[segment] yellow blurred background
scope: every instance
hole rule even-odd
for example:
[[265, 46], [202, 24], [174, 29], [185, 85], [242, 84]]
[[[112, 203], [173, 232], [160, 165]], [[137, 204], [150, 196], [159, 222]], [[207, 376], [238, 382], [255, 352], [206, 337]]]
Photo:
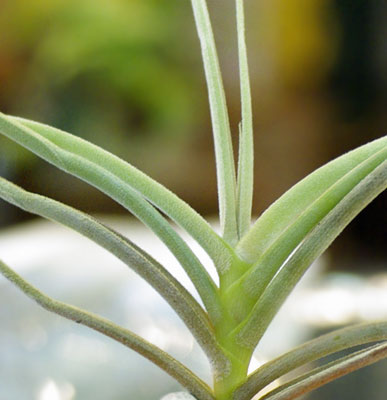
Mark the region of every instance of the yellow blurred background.
[[[205, 216], [217, 213], [216, 185], [209, 112], [198, 42], [189, 0], [1, 0], [0, 8], [0, 109], [4, 112], [44, 122], [71, 132], [106, 148], [127, 160], [176, 192]], [[385, 108], [387, 91], [385, 21], [386, 3], [382, 0], [246, 0], [247, 30], [255, 122], [256, 162], [254, 214], [258, 214], [295, 182], [328, 160], [358, 145], [382, 135], [386, 120]], [[1, 137], [0, 174], [30, 190], [50, 196], [90, 212], [116, 213], [123, 211], [105, 197], [81, 182], [58, 171]], [[227, 94], [235, 147], [240, 111], [234, 13], [234, 2], [230, 0], [209, 0]], [[385, 221], [386, 196], [379, 199], [357, 220], [335, 247], [349, 260], [354, 257], [384, 257]], [[0, 227], [22, 220], [26, 215], [1, 201]]]

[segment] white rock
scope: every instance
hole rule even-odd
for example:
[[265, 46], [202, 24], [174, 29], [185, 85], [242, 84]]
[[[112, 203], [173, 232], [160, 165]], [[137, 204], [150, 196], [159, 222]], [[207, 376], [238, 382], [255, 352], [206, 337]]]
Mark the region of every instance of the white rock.
[[171, 393], [164, 396], [159, 400], [196, 400], [195, 398], [188, 393], [186, 392], [174, 392], [176, 393]]

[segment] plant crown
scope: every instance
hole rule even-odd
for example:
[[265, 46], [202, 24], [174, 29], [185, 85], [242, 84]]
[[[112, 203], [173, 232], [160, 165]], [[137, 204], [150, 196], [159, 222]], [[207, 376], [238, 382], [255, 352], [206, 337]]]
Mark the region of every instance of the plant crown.
[[[242, 109], [237, 171], [235, 167], [225, 94], [206, 0], [191, 0], [201, 47], [210, 105], [215, 148], [221, 234], [217, 234], [195, 210], [166, 188], [125, 161], [94, 145], [73, 135], [40, 123], [0, 113], [0, 133], [66, 172], [91, 184], [121, 204], [155, 233], [175, 256], [195, 286], [203, 306], [157, 261], [130, 240], [85, 213], [49, 198], [29, 192], [0, 177], [0, 197], [24, 210], [67, 226], [92, 240], [110, 252], [135, 271], [162, 295], [186, 325], [211, 362], [214, 383], [211, 388], [172, 356], [126, 329], [92, 313], [52, 299], [31, 285], [0, 260], [0, 272], [30, 297], [46, 309], [96, 330], [118, 341], [149, 359], [173, 377], [199, 400], [248, 400], [274, 381], [299, 367], [330, 354], [362, 344], [380, 342], [303, 374], [261, 397], [268, 400], [292, 399], [336, 378], [387, 356], [387, 321], [355, 325], [328, 334], [308, 342], [265, 364], [249, 375], [247, 371], [253, 352], [277, 312], [310, 265], [318, 258], [355, 216], [387, 187], [387, 136], [364, 145], [324, 165], [290, 189], [273, 204], [251, 225], [253, 182], [253, 128], [251, 98], [245, 37], [244, 0], [235, 0]], [[198, 258], [177, 232], [167, 217], [191, 236], [209, 255], [219, 275], [219, 286], [214, 282]]]

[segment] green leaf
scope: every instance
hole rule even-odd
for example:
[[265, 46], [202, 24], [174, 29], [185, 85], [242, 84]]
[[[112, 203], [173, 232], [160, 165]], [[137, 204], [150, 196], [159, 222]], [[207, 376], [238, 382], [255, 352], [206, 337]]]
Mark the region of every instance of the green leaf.
[[[348, 168], [346, 173], [339, 178], [333, 181], [330, 176], [326, 177], [331, 183], [318, 197], [314, 196], [312, 202], [303, 208], [301, 212], [293, 212], [298, 208], [298, 204], [291, 205], [285, 198], [290, 196], [293, 189], [283, 196], [285, 200], [280, 199], [277, 203], [281, 205], [282, 201], [289, 206], [288, 214], [292, 216], [292, 220], [284, 227], [281, 220], [277, 223], [273, 222], [275, 234], [270, 238], [274, 240], [268, 240], [269, 235], [262, 239], [266, 244], [266, 248], [246, 274], [239, 279], [229, 290], [228, 297], [233, 299], [241, 290], [247, 295], [239, 298], [233, 305], [235, 317], [240, 320], [245, 317], [287, 258], [302, 241], [311, 230], [363, 179], [387, 158], [387, 140], [377, 141], [383, 146], [372, 146], [374, 152], [367, 151], [368, 157], [361, 161], [362, 158], [356, 157], [357, 165], [352, 164], [352, 168]], [[307, 177], [304, 185], [300, 185], [292, 196], [296, 198], [303, 193], [308, 182], [310, 187], [306, 193], [306, 197], [311, 197], [310, 192], [313, 183], [319, 188], [320, 182], [315, 182], [316, 176], [310, 181]], [[276, 212], [269, 219], [273, 219], [275, 214], [280, 220], [282, 212], [278, 216], [278, 207]], [[259, 240], [262, 232], [256, 231], [255, 239]], [[354, 161], [353, 154], [349, 153], [350, 161]], [[278, 225], [282, 225], [282, 231], [277, 231]], [[262, 247], [260, 242], [257, 242], [257, 247]], [[321, 174], [317, 174], [317, 178], [321, 178]], [[264, 214], [261, 219], [266, 219]], [[268, 214], [272, 213], [269, 208]], [[364, 150], [361, 155], [364, 156]], [[258, 221], [256, 226], [260, 225]]]
[[234, 396], [235, 400], [249, 400], [264, 388], [275, 380], [300, 367], [316, 360], [334, 353], [360, 345], [383, 340], [387, 340], [387, 321], [382, 322], [362, 323], [334, 331], [309, 341], [266, 363], [249, 375], [247, 381], [243, 384], [235, 391]]
[[286, 383], [262, 397], [261, 400], [291, 400], [299, 397], [307, 393], [349, 373], [379, 361], [387, 357], [387, 342], [372, 346], [364, 350], [359, 351], [346, 357], [343, 357], [327, 364]]
[[236, 244], [238, 236], [236, 209], [236, 181], [234, 160], [226, 101], [213, 32], [206, 2], [205, 0], [191, 0], [198, 33], [200, 41], [208, 90], [212, 121], [215, 150], [218, 187], [220, 220], [224, 239], [232, 245]]
[[239, 243], [236, 250], [239, 256], [244, 260], [252, 264], [258, 260], [265, 252], [283, 233], [301, 215], [333, 185], [340, 179], [357, 166], [380, 150], [387, 146], [387, 136], [385, 136], [351, 151], [326, 164], [312, 173], [295, 185], [270, 206], [257, 220], [248, 234]]
[[28, 192], [8, 181], [0, 177], [0, 197], [10, 203], [19, 207], [24, 210], [54, 221], [73, 229], [96, 243], [110, 252], [141, 276], [165, 299], [181, 318], [205, 352], [214, 365], [225, 363], [222, 353], [217, 344], [213, 330], [204, 311], [188, 291], [159, 263], [143, 250], [126, 238], [101, 223], [87, 214], [49, 198]]
[[[98, 188], [124, 206], [149, 227], [167, 246], [179, 261], [197, 289], [214, 324], [221, 317], [221, 313], [216, 286], [203, 266], [189, 247], [170, 225], [164, 217], [122, 178], [124, 171], [119, 169], [121, 162], [110, 155], [84, 141], [78, 140], [68, 134], [55, 132], [48, 128], [51, 135], [56, 134], [57, 140], [65, 142], [75, 153], [64, 149], [37, 132], [23, 125], [15, 119], [0, 114], [0, 131], [6, 136], [27, 148], [65, 171], [82, 179]], [[104, 166], [109, 159], [113, 159], [113, 165], [109, 168]], [[114, 164], [114, 160], [119, 164]]]
[[142, 355], [162, 369], [190, 391], [195, 397], [205, 400], [215, 400], [210, 388], [187, 368], [171, 356], [152, 344], [124, 328], [119, 326], [108, 320], [97, 315], [84, 310], [53, 299], [49, 297], [31, 285], [0, 260], [0, 273], [14, 284], [28, 296], [44, 308], [63, 317], [89, 327], [121, 343], [131, 349]]
[[324, 252], [334, 240], [359, 212], [387, 187], [387, 161], [384, 161], [359, 183], [332, 209], [308, 235], [305, 239], [289, 258], [267, 287], [249, 315], [232, 334], [237, 342], [251, 348], [255, 347], [281, 306], [312, 262]]
[[[234, 252], [214, 231], [204, 219], [186, 203], [166, 188], [133, 166], [123, 160], [99, 147], [66, 132], [43, 124], [19, 118], [5, 116], [0, 113], [0, 131], [8, 137], [50, 162], [62, 169], [60, 159], [54, 155], [57, 151], [64, 150], [78, 156], [92, 164], [97, 166], [132, 188], [143, 196], [184, 229], [198, 242], [209, 255], [219, 269], [228, 269]], [[21, 132], [7, 132], [2, 128], [5, 124], [5, 117], [10, 123], [17, 124], [21, 128], [30, 128]], [[97, 185], [89, 181], [106, 193], [103, 187], [104, 181], [100, 180]], [[125, 198], [125, 191], [120, 197]], [[45, 145], [39, 145], [39, 141]], [[85, 180], [81, 175], [79, 177]], [[51, 149], [51, 153], [47, 150]]]
[[237, 31], [238, 33], [238, 47], [240, 78], [241, 104], [242, 110], [242, 120], [240, 128], [239, 154], [238, 161], [237, 198], [237, 211], [238, 233], [239, 238], [249, 231], [251, 222], [251, 214], [253, 194], [254, 160], [253, 124], [250, 83], [249, 74], [247, 52], [245, 38], [244, 0], [236, 0]]

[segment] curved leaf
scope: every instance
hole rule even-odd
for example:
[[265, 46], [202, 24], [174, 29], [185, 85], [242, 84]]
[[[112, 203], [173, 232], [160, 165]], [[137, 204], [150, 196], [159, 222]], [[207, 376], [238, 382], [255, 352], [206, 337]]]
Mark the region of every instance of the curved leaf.
[[210, 388], [187, 368], [171, 356], [154, 345], [150, 343], [126, 329], [117, 325], [110, 321], [97, 315], [53, 299], [44, 294], [24, 280], [3, 262], [0, 259], [0, 273], [14, 284], [28, 296], [44, 308], [61, 316], [93, 329], [115, 340], [132, 349], [154, 363], [175, 379], [197, 397], [204, 400], [215, 400]]
[[281, 386], [262, 397], [261, 400], [291, 400], [299, 397], [307, 393], [349, 373], [379, 361], [387, 357], [387, 341], [379, 344], [334, 361], [315, 369], [308, 373]]
[[[11, 118], [2, 116], [0, 112], [0, 131], [8, 137], [26, 147], [48, 161], [69, 173], [78, 177], [95, 186], [128, 209], [150, 228], [167, 246], [175, 256], [187, 273], [198, 291], [214, 323], [220, 318], [221, 313], [216, 286], [203, 266], [189, 247], [170, 225], [166, 219], [134, 189], [128, 183], [121, 179], [122, 171], [116, 173], [105, 168], [102, 157], [98, 160], [98, 150], [91, 155], [92, 160], [63, 149], [44, 137]], [[89, 147], [86, 141], [86, 146], [80, 150], [80, 154]], [[76, 148], [76, 141], [72, 142], [70, 137], [70, 145]], [[79, 149], [82, 143], [78, 143]]]
[[[227, 295], [231, 298], [236, 296], [236, 294], [242, 290], [247, 296], [240, 297], [234, 305], [235, 315], [240, 320], [246, 316], [280, 268], [287, 258], [302, 241], [311, 230], [363, 179], [368, 175], [379, 165], [387, 159], [387, 143], [385, 146], [371, 155], [362, 162], [350, 170], [333, 184], [317, 198], [285, 228], [281, 234], [278, 234], [275, 241], [269, 245], [253, 266], [241, 277], [239, 281], [234, 282], [234, 286], [230, 288]], [[288, 211], [291, 215], [292, 210]]]
[[341, 200], [337, 206], [310, 232], [306, 238], [290, 257], [267, 287], [249, 315], [232, 334], [237, 342], [249, 348], [254, 348], [257, 344], [281, 306], [312, 262], [326, 250], [333, 241], [357, 214], [379, 194], [387, 187], [387, 160], [376, 168]]
[[187, 290], [161, 265], [148, 254], [126, 238], [107, 227], [88, 215], [73, 208], [51, 199], [28, 192], [0, 177], [0, 198], [5, 200], [27, 211], [62, 224], [78, 232], [93, 241], [113, 254], [142, 277], [169, 303], [186, 325], [214, 365], [219, 365], [226, 363], [221, 351], [217, 345], [214, 333], [207, 316], [197, 302]]
[[316, 338], [299, 346], [280, 356], [266, 363], [249, 375], [247, 381], [236, 390], [234, 394], [234, 400], [249, 400], [260, 391], [275, 380], [290, 372], [295, 370], [299, 367], [328, 355], [356, 346], [364, 344], [383, 340], [387, 340], [387, 321], [381, 322], [365, 323], [352, 326], [337, 330]]
[[326, 164], [309, 175], [291, 188], [268, 208], [257, 220], [247, 235], [241, 240], [236, 249], [239, 256], [247, 262], [252, 263], [256, 262], [265, 252], [283, 233], [301, 215], [333, 185], [357, 166], [382, 149], [387, 147], [387, 136], [385, 136], [351, 151]]
[[128, 201], [125, 201], [126, 190], [130, 196], [129, 186], [142, 195], [138, 198], [143, 196], [189, 233], [206, 251], [212, 259], [217, 268], [227, 268], [230, 264], [233, 252], [225, 242], [218, 236], [204, 219], [186, 203], [169, 190], [128, 163], [99, 147], [66, 132], [43, 124], [19, 118], [6, 116], [0, 112], [0, 132], [54, 165], [68, 172], [69, 165], [63, 165], [61, 154], [62, 149], [74, 157], [74, 164], [88, 161], [88, 165], [98, 167], [102, 174], [100, 179], [93, 182], [87, 181], [88, 177], [81, 175], [82, 171], [78, 171], [78, 177], [89, 182], [112, 197], [107, 180], [110, 175], [120, 184], [121, 196], [119, 202], [129, 208]]

